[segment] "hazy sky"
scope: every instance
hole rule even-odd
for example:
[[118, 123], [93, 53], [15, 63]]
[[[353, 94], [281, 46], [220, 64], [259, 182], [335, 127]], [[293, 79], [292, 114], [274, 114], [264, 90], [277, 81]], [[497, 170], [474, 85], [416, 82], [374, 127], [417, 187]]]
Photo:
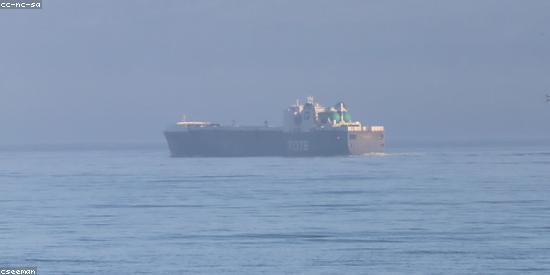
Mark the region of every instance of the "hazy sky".
[[342, 100], [348, 103], [354, 118], [373, 124], [385, 124], [388, 138], [407, 137], [453, 138], [550, 137], [550, 104], [545, 103], [545, 94], [550, 92], [550, 1], [485, 0], [467, 1], [332, 1], [268, 0], [233, 1], [179, 0], [167, 1], [66, 1], [43, 0], [43, 10], [0, 10], [0, 144], [114, 141], [162, 141], [162, 129], [180, 118], [183, 113], [194, 119], [203, 119], [225, 123], [235, 120], [241, 124], [280, 123], [283, 109], [297, 98], [312, 95], [328, 106]]

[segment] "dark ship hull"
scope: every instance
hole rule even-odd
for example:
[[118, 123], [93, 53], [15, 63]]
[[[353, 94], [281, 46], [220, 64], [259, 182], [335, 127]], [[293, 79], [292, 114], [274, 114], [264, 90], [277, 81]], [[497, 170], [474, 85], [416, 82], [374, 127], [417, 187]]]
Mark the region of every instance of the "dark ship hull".
[[286, 132], [279, 128], [255, 127], [209, 127], [205, 128], [188, 128], [164, 132], [172, 157], [229, 157], [252, 156], [323, 156], [356, 155], [380, 152], [384, 152], [384, 132], [366, 131], [350, 131], [343, 129], [323, 129], [304, 132]]

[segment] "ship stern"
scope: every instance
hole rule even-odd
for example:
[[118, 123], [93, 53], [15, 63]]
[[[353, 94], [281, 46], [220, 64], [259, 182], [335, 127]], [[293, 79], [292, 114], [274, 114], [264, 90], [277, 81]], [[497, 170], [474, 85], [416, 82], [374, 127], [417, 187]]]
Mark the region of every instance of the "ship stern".
[[350, 155], [359, 155], [373, 153], [384, 153], [384, 127], [380, 126], [372, 126], [370, 127], [366, 127], [360, 131], [348, 131], [348, 148]]

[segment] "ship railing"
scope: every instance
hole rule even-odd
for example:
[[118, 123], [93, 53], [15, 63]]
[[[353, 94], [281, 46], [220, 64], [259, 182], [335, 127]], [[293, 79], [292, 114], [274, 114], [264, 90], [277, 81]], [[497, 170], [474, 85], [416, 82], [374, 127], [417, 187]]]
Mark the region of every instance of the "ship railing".
[[346, 127], [348, 131], [353, 132], [362, 132], [360, 131], [367, 132], [384, 132], [384, 126], [359, 126], [355, 125], [353, 126], [348, 126]]
[[384, 132], [384, 126], [370, 126], [370, 131], [373, 132]]

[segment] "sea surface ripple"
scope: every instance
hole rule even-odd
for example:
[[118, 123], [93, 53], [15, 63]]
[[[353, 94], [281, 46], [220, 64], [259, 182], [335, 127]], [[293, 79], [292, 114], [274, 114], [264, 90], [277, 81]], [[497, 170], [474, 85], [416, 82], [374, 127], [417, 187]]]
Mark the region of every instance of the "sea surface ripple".
[[499, 147], [465, 147], [403, 148], [390, 153], [347, 157], [310, 158], [170, 158], [165, 148], [37, 150], [0, 150], [0, 266], [13, 265], [37, 266], [40, 274], [157, 274], [202, 273], [385, 274], [550, 274], [550, 147], [503, 146]]

